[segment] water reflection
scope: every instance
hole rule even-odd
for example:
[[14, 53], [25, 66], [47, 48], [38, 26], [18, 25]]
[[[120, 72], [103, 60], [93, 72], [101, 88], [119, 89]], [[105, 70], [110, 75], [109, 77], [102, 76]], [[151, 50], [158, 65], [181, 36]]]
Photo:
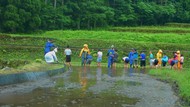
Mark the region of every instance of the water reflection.
[[97, 81], [101, 81], [102, 77], [102, 68], [100, 67], [98, 67], [96, 71], [96, 77]]
[[89, 68], [85, 66], [83, 67], [82, 68], [82, 69], [79, 73], [79, 80], [82, 87], [81, 88], [83, 92], [84, 93], [85, 93], [87, 86], [87, 68]]
[[139, 73], [146, 74], [146, 71], [150, 69], [142, 68], [134, 68], [130, 67], [132, 68], [124, 68], [123, 72], [124, 70], [123, 75], [131, 76], [129, 77], [134, 76], [134, 73]]
[[124, 70], [124, 73], [122, 74], [129, 76], [133, 76], [133, 74], [135, 70], [131, 67], [129, 68], [124, 68], [123, 72]]
[[140, 72], [144, 74], [146, 73], [146, 68], [140, 68]]
[[117, 76], [117, 72], [116, 68], [108, 68], [108, 75], [109, 77], [113, 77]]
[[[73, 67], [73, 72], [65, 72], [64, 75], [61, 75], [53, 79], [54, 80], [56, 85], [55, 87], [47, 88], [39, 88], [28, 94], [23, 94], [23, 99], [21, 99], [16, 95], [14, 98], [18, 100], [14, 100], [6, 99], [6, 101], [0, 101], [0, 107], [3, 102], [4, 105], [9, 104], [14, 104], [19, 106], [28, 107], [63, 107], [61, 106], [70, 107], [122, 107], [123, 104], [135, 105], [137, 101], [137, 99], [129, 98], [125, 95], [121, 95], [116, 91], [121, 89], [118, 87], [125, 87], [127, 83], [128, 84], [129, 84], [127, 87], [131, 85], [135, 85], [135, 83], [133, 82], [129, 82], [124, 81], [120, 78], [123, 74], [122, 70], [124, 69], [122, 68], [114, 68], [110, 69], [102, 67], [91, 67], [85, 66], [87, 67]], [[129, 72], [129, 68], [127, 71], [125, 68], [124, 74]], [[108, 74], [111, 78], [106, 78]], [[131, 69], [131, 73], [134, 72]], [[16, 101], [18, 102], [13, 102]]]

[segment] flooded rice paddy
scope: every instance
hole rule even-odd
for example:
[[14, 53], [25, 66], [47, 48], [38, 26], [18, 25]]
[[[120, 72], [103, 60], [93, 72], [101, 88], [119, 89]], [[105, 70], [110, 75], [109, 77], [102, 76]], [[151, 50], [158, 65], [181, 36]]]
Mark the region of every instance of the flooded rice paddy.
[[97, 67], [73, 67], [72, 70], [68, 70], [62, 74], [53, 77], [20, 84], [16, 84], [7, 86], [0, 87], [0, 107], [177, 107], [180, 105], [176, 103], [178, 99], [174, 94], [170, 86], [169, 85], [156, 80], [146, 74], [147, 69], [130, 69], [118, 68], [112, 69]]

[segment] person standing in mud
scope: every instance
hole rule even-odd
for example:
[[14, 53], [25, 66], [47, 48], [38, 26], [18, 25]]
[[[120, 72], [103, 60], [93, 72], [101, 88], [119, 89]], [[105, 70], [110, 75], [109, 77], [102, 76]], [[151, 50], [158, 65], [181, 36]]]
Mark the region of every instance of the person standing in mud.
[[134, 65], [133, 66], [134, 68], [138, 68], [138, 53], [136, 49], [134, 49], [133, 58]]
[[80, 52], [79, 57], [83, 58], [82, 59], [81, 64], [81, 66], [85, 66], [86, 64], [87, 58], [87, 54], [90, 54], [90, 51], [87, 44], [84, 44], [83, 47]]
[[44, 55], [49, 52], [50, 52], [51, 48], [56, 46], [54, 45], [52, 40], [48, 39], [45, 45], [44, 51]]
[[178, 58], [176, 50], [174, 53], [173, 51], [174, 58], [173, 56], [174, 64], [175, 65], [173, 65], [175, 70], [176, 68], [177, 70]]
[[[154, 60], [154, 56], [152, 52], [153, 51], [148, 52], [150, 53], [149, 58], [150, 68], [153, 68], [154, 62], [155, 58]], [[157, 64], [156, 63], [156, 65], [157, 65]]]
[[134, 53], [134, 49], [132, 47], [130, 54], [129, 52], [128, 57], [130, 61], [129, 60], [130, 66], [131, 67], [133, 67], [133, 59], [134, 61], [133, 57]]
[[97, 66], [100, 67], [101, 65], [102, 58], [103, 54], [100, 48], [97, 53]]
[[145, 68], [146, 64], [146, 56], [144, 52], [142, 51], [140, 55], [140, 66]]
[[118, 60], [118, 52], [117, 51], [119, 50], [115, 49], [115, 51], [113, 61], [113, 67], [116, 68], [116, 64]]
[[181, 64], [180, 63], [181, 59], [181, 55], [179, 50], [175, 53], [177, 53], [177, 61], [178, 59], [177, 68], [180, 69], [181, 68]]
[[108, 60], [108, 68], [111, 68], [113, 64], [114, 52], [115, 54], [114, 48], [114, 44], [113, 46], [112, 44], [111, 49], [109, 49], [107, 54]]
[[65, 63], [69, 66], [69, 70], [71, 70], [71, 56], [72, 52], [70, 48], [69, 49], [69, 45], [67, 45], [67, 47], [64, 51], [65, 56], [66, 54]]
[[162, 50], [160, 49], [157, 54], [156, 56], [157, 56], [158, 63], [157, 67], [161, 67], [162, 61], [161, 62], [162, 54]]
[[90, 65], [93, 59], [92, 55], [88, 54], [87, 55], [87, 59], [86, 63], [90, 68]]

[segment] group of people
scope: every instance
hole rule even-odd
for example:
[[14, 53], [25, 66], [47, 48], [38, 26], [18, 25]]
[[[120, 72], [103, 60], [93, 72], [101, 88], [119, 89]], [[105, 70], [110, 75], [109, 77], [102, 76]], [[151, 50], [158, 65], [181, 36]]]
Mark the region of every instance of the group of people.
[[[156, 55], [156, 58], [154, 58], [154, 56], [152, 52], [150, 50], [149, 59], [150, 66], [151, 68], [155, 67], [158, 68], [162, 66], [165, 67], [167, 63], [172, 67], [181, 69], [184, 61], [184, 58], [182, 54], [180, 54], [180, 51], [177, 51], [172, 54], [174, 55], [173, 57], [169, 59], [167, 55], [163, 54], [162, 50], [160, 49]], [[144, 51], [141, 51], [140, 56], [138, 53], [136, 49], [132, 48], [128, 55], [128, 56], [123, 57], [122, 60], [124, 63], [124, 67], [129, 67], [138, 68], [138, 62], [140, 62], [140, 67], [141, 67], [145, 68], [146, 64], [146, 55]], [[52, 40], [49, 40], [46, 42], [44, 54], [45, 56], [45, 61], [48, 63], [57, 63], [58, 61], [56, 54], [58, 48], [52, 43]], [[86, 66], [87, 64], [89, 67], [93, 59], [93, 57], [90, 53], [90, 49], [89, 49], [87, 44], [84, 44], [83, 47], [80, 52], [79, 57], [81, 57], [81, 66]], [[116, 67], [116, 62], [118, 62], [118, 54], [117, 49], [114, 48], [114, 46], [113, 44], [109, 50], [108, 49], [107, 56], [108, 62], [107, 64], [108, 68]], [[68, 64], [70, 70], [71, 66], [71, 56], [72, 52], [68, 45], [67, 47], [64, 51], [65, 56], [65, 60], [64, 64]], [[102, 59], [103, 53], [101, 50], [102, 49], [99, 49], [96, 55], [97, 55], [97, 66], [101, 66]]]
[[[45, 61], [48, 63], [58, 63], [59, 62], [57, 58], [56, 54], [58, 50], [58, 47], [54, 45], [52, 40], [48, 39], [48, 40], [45, 45], [44, 52]], [[69, 49], [69, 44], [66, 49], [65, 48], [64, 53], [66, 57], [65, 58], [65, 62], [69, 65], [69, 69], [71, 69], [71, 56], [72, 52], [70, 48]]]
[[[58, 47], [54, 45], [52, 40], [48, 39], [48, 40], [45, 45], [44, 52], [45, 61], [50, 64], [51, 63], [57, 63], [59, 62], [56, 55], [58, 48]], [[84, 66], [87, 64], [90, 65], [92, 60], [92, 55], [90, 55], [90, 51], [87, 44], [84, 44], [84, 46], [81, 50], [80, 55], [79, 53], [79, 57], [83, 58], [82, 59], [81, 65]], [[68, 47], [64, 50], [65, 60], [64, 64], [66, 64], [70, 67], [68, 68], [71, 69], [71, 56], [72, 52], [70, 48], [69, 49], [69, 45], [66, 46]], [[100, 65], [101, 60], [102, 62], [102, 55], [103, 55], [101, 51], [99, 50], [98, 54], [98, 58], [97, 60], [99, 67]]]
[[138, 68], [138, 61], [140, 58], [140, 67], [141, 67], [145, 68], [146, 64], [146, 55], [143, 50], [140, 54], [139, 56], [137, 50], [132, 48], [129, 54], [127, 54], [129, 55], [122, 58], [122, 59], [124, 62], [124, 67], [128, 67], [128, 63], [129, 65], [129, 67]]
[[[164, 55], [161, 49], [160, 49], [156, 55], [156, 59], [152, 58], [154, 57], [149, 57], [151, 58], [150, 60], [151, 68], [154, 64], [156, 68], [159, 67], [163, 66], [164, 67], [165, 67], [167, 63], [171, 66], [171, 70], [172, 68], [177, 69], [182, 69], [183, 67], [184, 58], [183, 54], [181, 54], [179, 50], [174, 52], [173, 51], [173, 56], [169, 59], [167, 55], [165, 53]], [[150, 56], [153, 56], [152, 52], [150, 52]], [[163, 58], [162, 56], [163, 54]]]
[[[182, 54], [181, 55], [179, 50], [175, 52], [173, 52], [173, 57], [169, 59], [167, 55], [163, 53], [161, 49], [160, 48], [156, 55], [156, 58], [154, 58], [154, 56], [152, 52], [150, 50], [149, 59], [150, 67], [152, 68], [156, 67], [154, 68], [164, 67], [168, 64], [167, 63], [171, 66], [171, 70], [172, 68], [176, 69], [179, 68], [177, 69], [182, 69], [183, 64], [184, 60], [184, 56]], [[145, 67], [146, 65], [146, 54], [142, 51], [140, 55], [139, 55], [140, 57], [138, 58], [138, 54], [136, 50], [137, 49], [132, 49], [128, 56], [124, 57], [123, 58], [124, 63], [125, 61], [125, 65], [123, 66], [127, 67], [129, 63], [130, 67], [138, 68], [136, 67], [138, 67], [137, 63], [139, 58], [140, 58], [140, 65], [141, 67]]]

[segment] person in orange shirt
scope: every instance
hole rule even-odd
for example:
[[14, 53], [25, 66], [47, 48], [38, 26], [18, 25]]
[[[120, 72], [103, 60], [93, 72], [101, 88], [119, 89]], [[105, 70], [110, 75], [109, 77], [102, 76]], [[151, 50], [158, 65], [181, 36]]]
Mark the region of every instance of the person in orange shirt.
[[87, 44], [84, 44], [83, 47], [80, 52], [79, 57], [83, 58], [82, 59], [81, 65], [84, 66], [85, 66], [87, 58], [87, 54], [90, 54], [90, 51]]
[[162, 62], [161, 58], [162, 60], [162, 50], [160, 49], [157, 54], [157, 56], [156, 56], [158, 61], [158, 65], [156, 66], [160, 67]]
[[177, 68], [180, 69], [181, 67], [180, 60], [181, 62], [181, 55], [179, 50], [175, 53], [177, 53], [177, 60], [178, 60], [177, 64]]

